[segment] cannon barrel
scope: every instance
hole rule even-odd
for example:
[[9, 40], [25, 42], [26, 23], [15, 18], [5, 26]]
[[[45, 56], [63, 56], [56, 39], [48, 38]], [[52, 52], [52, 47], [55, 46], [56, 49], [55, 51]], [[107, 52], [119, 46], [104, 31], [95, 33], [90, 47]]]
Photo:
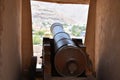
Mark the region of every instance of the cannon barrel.
[[54, 37], [53, 36], [54, 42], [55, 51], [54, 64], [56, 69], [59, 74], [63, 76], [78, 76], [82, 74], [85, 70], [86, 66], [86, 56], [85, 56], [83, 51], [78, 47], [75, 44], [70, 37], [69, 34], [66, 33], [63, 29], [63, 25], [59, 23], [54, 23], [51, 27], [51, 31]]
[[75, 45], [69, 35], [69, 34], [64, 31], [63, 28], [62, 24], [58, 23], [54, 23], [51, 27], [51, 31], [54, 37], [55, 46], [56, 48], [56, 52], [58, 50], [63, 46], [68, 46], [66, 45], [70, 46], [68, 45], [72, 46], [76, 46]]

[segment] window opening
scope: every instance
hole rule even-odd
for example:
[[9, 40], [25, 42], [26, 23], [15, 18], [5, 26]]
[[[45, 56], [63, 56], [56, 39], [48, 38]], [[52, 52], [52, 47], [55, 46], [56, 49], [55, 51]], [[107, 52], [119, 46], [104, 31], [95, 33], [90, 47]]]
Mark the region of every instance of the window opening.
[[46, 2], [37, 1], [33, 1], [31, 0], [31, 4], [32, 18], [32, 29], [33, 45], [33, 53], [34, 51], [33, 55], [38, 57], [37, 64], [37, 68], [40, 68], [41, 66], [41, 62], [42, 64], [40, 57], [42, 54], [42, 41], [43, 37], [52, 37], [51, 34], [50, 29], [51, 25], [55, 22], [59, 22], [63, 24], [64, 30], [68, 33], [69, 33], [70, 36], [74, 38], [82, 38], [84, 42], [86, 30], [86, 28], [88, 13], [89, 5], [77, 4], [62, 4]]

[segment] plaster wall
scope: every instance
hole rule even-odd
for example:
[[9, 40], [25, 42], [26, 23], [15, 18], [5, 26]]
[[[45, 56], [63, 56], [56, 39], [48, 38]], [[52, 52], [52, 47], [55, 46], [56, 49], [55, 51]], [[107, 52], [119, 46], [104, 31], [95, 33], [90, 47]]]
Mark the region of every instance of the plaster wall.
[[16, 79], [18, 76], [20, 69], [20, 14], [21, 16], [20, 12], [21, 11], [20, 9], [20, 5], [21, 1], [19, 0], [0, 0], [0, 80], [16, 80]]
[[90, 6], [88, 20], [87, 28], [86, 33], [87, 31], [86, 38], [86, 42], [87, 52], [88, 52], [93, 63], [94, 66], [95, 64], [95, 70], [97, 74], [97, 80], [120, 80], [120, 46], [120, 4], [119, 6], [120, 1], [118, 0], [91, 0], [90, 2]]
[[96, 11], [96, 28], [95, 47], [96, 45], [95, 52], [96, 63], [97, 71], [96, 69], [97, 73], [97, 79], [100, 80], [120, 80], [120, 0], [97, 0], [96, 6], [97, 4]]

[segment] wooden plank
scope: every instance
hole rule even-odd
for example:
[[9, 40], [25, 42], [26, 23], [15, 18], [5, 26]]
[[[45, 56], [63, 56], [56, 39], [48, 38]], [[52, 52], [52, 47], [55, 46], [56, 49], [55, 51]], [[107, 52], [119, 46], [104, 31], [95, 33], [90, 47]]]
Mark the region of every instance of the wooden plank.
[[40, 1], [51, 2], [64, 4], [89, 4], [90, 0], [37, 0], [35, 1]]
[[21, 50], [22, 54], [22, 56], [21, 54], [22, 58], [22, 69], [26, 71], [27, 71], [30, 66], [31, 59], [33, 55], [33, 51], [32, 38], [32, 24], [31, 15], [30, 0], [23, 0], [22, 3], [22, 25], [21, 32], [22, 30], [21, 34], [22, 32], [21, 36], [22, 40], [21, 38], [21, 48], [22, 52]]
[[85, 40], [86, 50], [87, 52], [90, 57], [90, 60], [91, 58], [93, 65], [94, 70], [95, 68], [95, 33], [96, 19], [96, 0], [94, 0], [90, 1], [90, 3], [89, 12], [87, 25], [86, 34]]

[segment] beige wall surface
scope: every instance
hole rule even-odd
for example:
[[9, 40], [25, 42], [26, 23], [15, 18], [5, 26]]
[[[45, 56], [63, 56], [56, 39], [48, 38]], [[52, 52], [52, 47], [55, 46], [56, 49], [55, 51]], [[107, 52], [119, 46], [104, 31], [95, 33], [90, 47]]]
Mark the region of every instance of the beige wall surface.
[[14, 80], [12, 79], [16, 74], [17, 67], [18, 68], [22, 67], [23, 70], [28, 70], [30, 66], [30, 64], [31, 58], [33, 54], [32, 43], [32, 28], [31, 13], [30, 4], [30, 0], [12, 0], [0, 0], [0, 80]]
[[97, 0], [96, 15], [96, 41], [95, 45], [96, 43], [96, 48], [95, 53], [96, 51], [96, 57], [95, 55], [97, 66], [96, 64], [97, 68], [97, 76], [98, 80], [120, 80], [120, 0]]
[[97, 80], [120, 80], [120, 0], [91, 0], [90, 3], [90, 7], [88, 21], [86, 38], [86, 42], [87, 52], [89, 53], [91, 60], [92, 58], [93, 63], [93, 65], [95, 60], [95, 65], [97, 76]]
[[0, 0], [0, 80], [15, 80], [19, 73], [20, 67], [20, 0]]

